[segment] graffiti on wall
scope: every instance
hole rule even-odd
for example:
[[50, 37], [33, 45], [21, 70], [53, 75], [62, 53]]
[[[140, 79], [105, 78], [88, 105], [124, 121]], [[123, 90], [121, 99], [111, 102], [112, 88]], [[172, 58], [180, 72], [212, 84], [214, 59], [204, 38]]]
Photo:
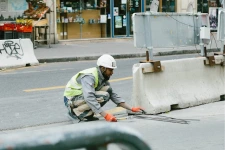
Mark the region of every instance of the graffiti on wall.
[[23, 50], [20, 44], [19, 42], [19, 44], [13, 41], [7, 40], [8, 41], [4, 41], [4, 44], [3, 42], [1, 47], [0, 45], [0, 55], [4, 54], [4, 53], [8, 55], [8, 57], [14, 57], [18, 59], [21, 59], [24, 54]]

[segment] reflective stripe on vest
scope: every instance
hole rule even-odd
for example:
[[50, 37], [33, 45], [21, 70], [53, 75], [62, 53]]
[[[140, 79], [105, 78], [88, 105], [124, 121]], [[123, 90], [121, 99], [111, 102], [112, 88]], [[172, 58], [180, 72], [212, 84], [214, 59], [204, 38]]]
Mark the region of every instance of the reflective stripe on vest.
[[81, 84], [77, 83], [77, 79], [80, 75], [85, 74], [92, 74], [95, 78], [95, 83], [94, 87], [95, 89], [98, 85], [98, 71], [96, 67], [92, 68], [81, 71], [72, 77], [70, 81], [67, 84], [65, 89], [64, 96], [73, 97], [79, 95], [81, 95], [83, 93], [81, 89], [82, 89], [82, 88]]

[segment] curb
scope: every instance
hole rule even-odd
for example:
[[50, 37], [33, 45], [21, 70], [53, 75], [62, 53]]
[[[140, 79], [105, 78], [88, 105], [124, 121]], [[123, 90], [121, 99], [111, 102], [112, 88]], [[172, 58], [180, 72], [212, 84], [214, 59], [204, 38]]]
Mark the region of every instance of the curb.
[[[60, 62], [77, 61], [92, 60], [96, 60], [102, 55], [97, 55], [95, 56], [85, 56], [73, 57], [55, 58], [50, 58], [38, 59], [39, 63], [49, 63]], [[161, 56], [174, 55], [191, 54], [199, 54], [202, 52], [199, 50], [179, 50], [175, 51], [159, 52], [153, 53], [153, 56]], [[115, 59], [130, 58], [146, 57], [146, 53], [138, 53], [134, 54], [111, 54]], [[219, 50], [217, 49], [211, 49], [206, 51], [209, 53], [210, 52], [219, 52]]]
[[132, 40], [133, 42], [133, 37], [123, 37], [119, 38], [101, 38], [85, 39], [78, 39], [62, 40], [58, 40], [58, 44], [62, 44], [63, 46], [63, 44], [74, 43], [95, 43], [108, 42], [112, 42], [127, 41]]
[[[76, 61], [92, 60], [96, 60], [102, 55], [98, 55], [94, 56], [88, 56], [72, 57], [56, 58], [50, 58], [42, 59], [38, 59], [39, 63], [44, 63], [48, 62], [46, 63], [61, 62]], [[139, 53], [137, 54], [112, 54], [112, 55], [115, 59], [128, 58], [144, 57], [145, 57], [146, 54], [144, 53]]]
[[[162, 52], [158, 52], [155, 54], [153, 55], [156, 56], [160, 56], [173, 55], [188, 54], [200, 54], [201, 52], [201, 50], [175, 50], [177, 51], [172, 51]], [[217, 49], [208, 49], [207, 52], [209, 53], [214, 52], [218, 52], [221, 50]]]

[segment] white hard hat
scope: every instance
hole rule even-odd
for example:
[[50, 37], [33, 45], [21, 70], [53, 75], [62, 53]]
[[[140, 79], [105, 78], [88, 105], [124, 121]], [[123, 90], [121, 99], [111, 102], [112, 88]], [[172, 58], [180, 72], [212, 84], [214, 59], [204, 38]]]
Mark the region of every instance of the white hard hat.
[[111, 55], [106, 54], [102, 55], [102, 56], [98, 58], [97, 62], [97, 66], [102, 66], [108, 68], [114, 69], [117, 68], [115, 59], [111, 56]]

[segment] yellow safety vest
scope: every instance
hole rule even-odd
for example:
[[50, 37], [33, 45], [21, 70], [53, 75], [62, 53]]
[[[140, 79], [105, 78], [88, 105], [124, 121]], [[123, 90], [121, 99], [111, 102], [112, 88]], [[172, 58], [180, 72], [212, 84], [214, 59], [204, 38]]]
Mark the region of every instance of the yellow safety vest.
[[78, 96], [76, 95], [80, 95], [84, 92], [82, 92], [82, 88], [81, 84], [78, 84], [76, 80], [80, 75], [85, 74], [92, 74], [95, 78], [95, 82], [94, 87], [95, 89], [98, 85], [98, 70], [95, 66], [94, 68], [91, 68], [81, 71], [72, 77], [68, 83], [67, 84], [64, 92], [64, 96], [71, 97]]

